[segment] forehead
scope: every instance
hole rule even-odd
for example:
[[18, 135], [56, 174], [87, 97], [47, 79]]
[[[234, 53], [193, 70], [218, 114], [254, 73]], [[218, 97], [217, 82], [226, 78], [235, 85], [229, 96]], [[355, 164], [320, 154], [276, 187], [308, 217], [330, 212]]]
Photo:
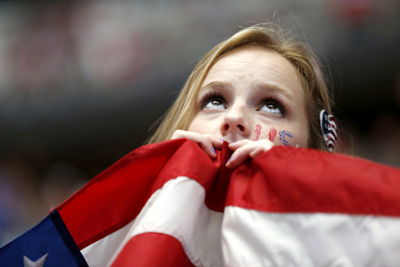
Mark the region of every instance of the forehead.
[[295, 67], [285, 58], [276, 52], [260, 46], [246, 46], [231, 51], [219, 58], [210, 68], [202, 84], [202, 87], [212, 82], [221, 81], [237, 84], [246, 81], [269, 84], [281, 88], [296, 97], [304, 98], [304, 92], [299, 74]]

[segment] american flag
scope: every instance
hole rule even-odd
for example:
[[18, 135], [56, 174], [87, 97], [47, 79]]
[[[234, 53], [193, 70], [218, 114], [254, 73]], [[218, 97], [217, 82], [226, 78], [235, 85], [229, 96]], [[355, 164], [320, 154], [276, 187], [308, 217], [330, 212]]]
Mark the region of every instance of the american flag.
[[95, 178], [53, 211], [41, 223], [0, 249], [0, 266], [399, 266], [400, 260], [400, 170], [357, 158], [309, 149], [278, 146], [253, 160], [249, 160], [234, 170], [226, 169], [225, 164], [231, 154], [225, 142], [221, 151], [217, 151], [217, 159], [212, 160], [193, 142], [182, 139], [143, 146], [131, 152]]
[[326, 110], [322, 110], [320, 113], [320, 121], [321, 129], [328, 151], [332, 152], [335, 146], [335, 144], [338, 138], [337, 127], [337, 123], [333, 115], [330, 115]]

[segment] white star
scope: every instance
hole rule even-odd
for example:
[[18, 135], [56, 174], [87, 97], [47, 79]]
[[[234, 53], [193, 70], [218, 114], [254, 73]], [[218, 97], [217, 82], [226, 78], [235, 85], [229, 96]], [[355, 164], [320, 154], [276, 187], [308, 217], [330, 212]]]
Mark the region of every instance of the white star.
[[24, 254], [24, 266], [27, 267], [42, 267], [44, 264], [45, 260], [48, 255], [48, 253], [46, 254], [34, 262], [26, 256]]

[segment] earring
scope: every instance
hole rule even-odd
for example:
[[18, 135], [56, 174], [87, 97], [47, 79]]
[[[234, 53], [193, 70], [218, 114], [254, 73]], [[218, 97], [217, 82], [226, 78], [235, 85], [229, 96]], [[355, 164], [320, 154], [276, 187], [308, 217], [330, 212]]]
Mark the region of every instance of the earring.
[[335, 146], [335, 144], [337, 140], [337, 124], [335, 119], [334, 116], [329, 114], [326, 110], [322, 110], [320, 113], [320, 121], [321, 131], [327, 148], [329, 152], [332, 152]]

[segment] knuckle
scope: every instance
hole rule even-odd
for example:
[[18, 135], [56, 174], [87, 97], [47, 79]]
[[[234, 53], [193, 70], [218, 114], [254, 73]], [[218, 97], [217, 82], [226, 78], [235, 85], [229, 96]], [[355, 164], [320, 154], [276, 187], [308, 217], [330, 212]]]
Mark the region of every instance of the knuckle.
[[183, 131], [181, 130], [176, 130], [173, 134], [173, 136], [181, 136], [183, 133]]

